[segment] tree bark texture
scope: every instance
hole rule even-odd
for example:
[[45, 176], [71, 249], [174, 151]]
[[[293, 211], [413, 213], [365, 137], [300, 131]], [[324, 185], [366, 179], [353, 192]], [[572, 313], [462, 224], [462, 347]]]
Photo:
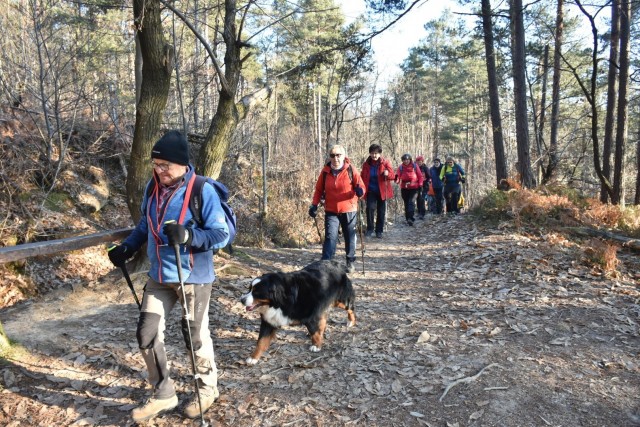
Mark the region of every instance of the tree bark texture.
[[143, 194], [145, 185], [151, 175], [150, 155], [153, 145], [157, 140], [167, 102], [173, 65], [173, 48], [166, 43], [163, 32], [160, 13], [160, 3], [156, 0], [134, 0], [134, 19], [140, 44], [140, 50], [143, 62], [142, 69], [142, 81], [140, 87], [140, 99], [136, 107], [136, 120], [128, 175], [126, 185], [128, 207], [136, 223], [140, 218], [140, 204]]
[[546, 121], [546, 108], [547, 86], [549, 70], [549, 45], [547, 44], [544, 51], [542, 79], [541, 91], [540, 112], [537, 132], [538, 132], [536, 139], [537, 149], [537, 154], [540, 160], [539, 161], [540, 169], [544, 176], [546, 169], [542, 160], [544, 141], [544, 132]]
[[240, 42], [237, 35], [236, 16], [236, 0], [225, 0], [225, 9], [224, 26], [222, 35], [226, 48], [224, 59], [225, 69], [223, 78], [226, 84], [221, 85], [219, 103], [206, 135], [205, 140], [200, 149], [197, 166], [198, 173], [216, 178], [219, 176], [229, 146], [230, 140], [237, 125], [241, 118], [234, 99], [239, 83], [242, 63], [240, 58], [241, 52]]
[[[612, 0], [611, 11], [611, 35], [609, 55], [609, 64], [607, 82], [607, 98], [606, 113], [604, 133], [602, 163], [602, 173], [607, 180], [611, 180], [611, 152], [613, 136], [615, 115], [617, 86], [619, 63], [620, 17], [620, 0]], [[605, 185], [601, 184], [600, 199], [601, 203], [606, 203], [609, 199], [609, 195]]]
[[500, 182], [508, 177], [504, 145], [500, 110], [499, 95], [496, 71], [495, 51], [494, 47], [492, 17], [492, 12], [490, 0], [482, 0], [482, 17], [487, 70], [489, 89], [490, 111], [492, 126], [492, 132], [495, 158], [496, 176], [496, 185], [499, 186]]
[[559, 116], [560, 95], [561, 61], [561, 57], [563, 38], [563, 27], [564, 23], [563, 16], [563, 0], [557, 0], [557, 13], [555, 31], [554, 60], [554, 70], [552, 86], [552, 104], [550, 126], [549, 155], [548, 154], [549, 162], [543, 178], [543, 182], [549, 182], [553, 176], [557, 167], [558, 161], [558, 138]]
[[528, 128], [527, 100], [525, 70], [526, 65], [525, 60], [525, 33], [522, 0], [511, 0], [511, 14], [513, 37], [512, 37], [514, 96], [518, 166], [517, 168], [520, 175], [520, 180], [523, 186], [527, 188], [531, 188], [535, 187], [535, 179], [531, 168], [530, 147]]
[[616, 132], [613, 188], [612, 203], [617, 204], [624, 204], [624, 165], [625, 147], [627, 139], [628, 99], [628, 88], [630, 61], [630, 40], [631, 18], [631, 6], [629, 0], [622, 0], [620, 3], [621, 8], [620, 13], [620, 56], [619, 89], [618, 96]]

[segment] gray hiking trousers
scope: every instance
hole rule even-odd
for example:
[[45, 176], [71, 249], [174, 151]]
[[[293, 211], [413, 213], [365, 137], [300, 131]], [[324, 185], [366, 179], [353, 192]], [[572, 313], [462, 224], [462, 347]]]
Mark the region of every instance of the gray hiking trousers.
[[[164, 335], [167, 316], [178, 301], [182, 307], [182, 293], [179, 283], [158, 283], [149, 277], [144, 290], [142, 306], [137, 329], [137, 338], [140, 350], [147, 367], [148, 375], [148, 380], [154, 388], [154, 398], [161, 399], [167, 399], [176, 394], [170, 374], [165, 345]], [[207, 386], [217, 389], [217, 369], [215, 363], [213, 345], [209, 328], [209, 303], [211, 294], [212, 284], [199, 285], [185, 284], [185, 291], [189, 316], [189, 324], [195, 352], [197, 369], [200, 376], [199, 381], [199, 387]], [[190, 347], [184, 315], [181, 314], [181, 328], [188, 352]], [[191, 371], [190, 354], [185, 354], [187, 365]]]

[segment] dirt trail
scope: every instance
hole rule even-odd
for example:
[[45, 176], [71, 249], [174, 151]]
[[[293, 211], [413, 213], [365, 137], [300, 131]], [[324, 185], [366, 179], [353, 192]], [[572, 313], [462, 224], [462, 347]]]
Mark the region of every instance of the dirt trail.
[[[352, 276], [357, 294], [358, 326], [347, 330], [344, 311], [332, 310], [326, 343], [320, 353], [308, 352], [309, 340], [302, 328], [292, 327], [279, 332], [277, 340], [256, 367], [243, 364], [255, 344], [259, 322], [254, 313], [246, 313], [237, 299], [256, 275], [277, 269], [291, 271], [319, 258], [320, 246], [302, 250], [238, 248], [236, 257], [219, 261], [226, 264], [212, 298], [211, 316], [222, 397], [206, 415], [212, 426], [619, 426], [640, 425], [639, 306], [638, 257], [621, 252], [622, 274], [615, 280], [602, 277], [580, 262], [576, 246], [555, 236], [526, 236], [506, 227], [486, 228], [465, 215], [452, 218], [429, 218], [413, 226], [393, 225], [382, 239], [367, 239], [366, 274], [361, 273], [360, 252], [356, 272]], [[1, 311], [0, 318], [9, 336], [30, 351], [17, 354], [1, 367], [0, 424], [10, 426], [130, 426], [129, 411], [145, 397], [144, 371], [135, 340], [137, 309], [126, 285], [115, 272], [102, 282], [73, 292], [48, 295], [45, 299]], [[188, 361], [180, 339], [178, 306], [168, 324], [167, 341], [181, 402], [186, 400], [192, 389]], [[158, 426], [199, 425], [174, 411], [145, 424]], [[144, 274], [133, 277], [140, 295]]]

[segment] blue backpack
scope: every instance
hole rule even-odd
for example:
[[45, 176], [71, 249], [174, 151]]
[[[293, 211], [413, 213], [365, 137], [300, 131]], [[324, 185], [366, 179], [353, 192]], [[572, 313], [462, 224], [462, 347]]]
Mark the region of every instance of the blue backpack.
[[[227, 246], [232, 253], [232, 244], [237, 233], [237, 216], [228, 202], [229, 191], [225, 185], [220, 182], [208, 177], [197, 175], [196, 176], [192, 187], [187, 186], [187, 191], [184, 198], [188, 199], [188, 203], [194, 220], [199, 226], [203, 226], [202, 213], [202, 191], [205, 183], [209, 183], [215, 190], [219, 197], [221, 206], [224, 213], [226, 222], [229, 230], [229, 238]], [[151, 183], [147, 187], [147, 198], [153, 194], [155, 181], [151, 179]]]

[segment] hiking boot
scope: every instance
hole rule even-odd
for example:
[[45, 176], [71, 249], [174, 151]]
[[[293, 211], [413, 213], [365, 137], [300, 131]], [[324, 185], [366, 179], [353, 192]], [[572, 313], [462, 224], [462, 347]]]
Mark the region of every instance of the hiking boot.
[[375, 236], [377, 237], [375, 238], [380, 238], [378, 239], [382, 238], [382, 232], [376, 232]]
[[133, 409], [131, 413], [133, 421], [137, 422], [137, 423], [148, 420], [159, 414], [170, 411], [178, 405], [178, 399], [176, 395], [169, 398], [163, 399], [149, 398], [143, 405]]
[[347, 264], [347, 273], [351, 273], [355, 272], [355, 268], [353, 262], [348, 261]]
[[365, 237], [371, 237], [373, 235], [373, 231], [371, 230], [367, 230], [365, 233]]
[[414, 225], [414, 221], [412, 220], [407, 220], [407, 224], [410, 226], [413, 226]]
[[[202, 404], [202, 413], [206, 412], [211, 406], [219, 396], [218, 388], [210, 387], [203, 387], [199, 389], [200, 397]], [[200, 407], [197, 393], [196, 392], [190, 401], [189, 401], [184, 410], [184, 414], [186, 417], [194, 419], [200, 417]]]

